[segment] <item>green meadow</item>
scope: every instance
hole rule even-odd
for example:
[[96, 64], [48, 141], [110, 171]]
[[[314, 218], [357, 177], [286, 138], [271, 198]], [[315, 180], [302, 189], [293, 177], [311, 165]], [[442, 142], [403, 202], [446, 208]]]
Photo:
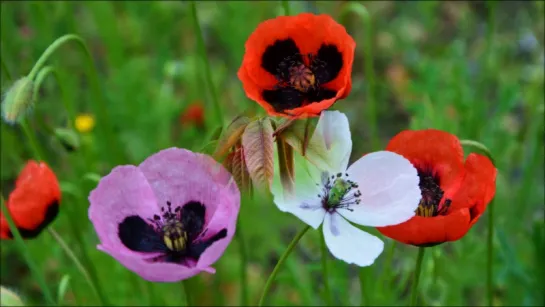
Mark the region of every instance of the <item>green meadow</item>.
[[[244, 43], [259, 23], [280, 15], [307, 12], [327, 14], [344, 26], [357, 43], [352, 73], [352, 92], [330, 108], [347, 114], [353, 139], [351, 162], [372, 151], [383, 149], [392, 137], [404, 129], [440, 129], [484, 145], [491, 154], [498, 172], [495, 197], [480, 219], [462, 239], [427, 248], [421, 266], [417, 297], [419, 306], [541, 306], [545, 305], [544, 136], [545, 3], [541, 1], [216, 1], [2, 1], [1, 7], [1, 86], [4, 94], [17, 79], [28, 75], [43, 54], [58, 38], [71, 34], [76, 35], [54, 50], [38, 72], [39, 88], [24, 125], [1, 123], [1, 194], [7, 199], [25, 162], [39, 155], [56, 173], [63, 194], [58, 216], [45, 231], [22, 246], [15, 240], [1, 240], [0, 285], [16, 294], [28, 306], [45, 305], [44, 285], [58, 306], [140, 305], [184, 306], [189, 291], [195, 306], [257, 305], [270, 273], [294, 236], [306, 225], [295, 216], [280, 211], [266, 192], [242, 199], [236, 236], [214, 266], [216, 274], [201, 273], [181, 283], [155, 283], [146, 281], [97, 248], [98, 238], [88, 216], [88, 194], [115, 165], [137, 164], [163, 148], [178, 147], [212, 155], [219, 131], [239, 115], [266, 116], [266, 112], [255, 102], [247, 98], [237, 74], [245, 51]], [[384, 251], [369, 268], [350, 265], [326, 253], [327, 273], [324, 277], [319, 230], [306, 233], [278, 272], [264, 305], [408, 306], [419, 248], [390, 240], [369, 226], [364, 229], [385, 241]], [[189, 106], [196, 103], [204, 106], [202, 125], [182, 119]], [[96, 122], [90, 131], [75, 132], [75, 119], [90, 114]], [[55, 133], [60, 127], [74, 132], [77, 142]], [[465, 153], [483, 153], [482, 149], [465, 145]], [[25, 255], [37, 266], [33, 272]], [[329, 293], [324, 292], [324, 280], [328, 281]]]

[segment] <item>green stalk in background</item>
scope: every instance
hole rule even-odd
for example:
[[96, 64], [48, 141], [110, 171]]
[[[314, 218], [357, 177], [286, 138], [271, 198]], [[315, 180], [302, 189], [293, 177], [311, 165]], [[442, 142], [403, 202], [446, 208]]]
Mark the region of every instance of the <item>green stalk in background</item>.
[[50, 292], [45, 279], [40, 270], [33, 260], [27, 247], [16, 226], [6, 205], [3, 197], [0, 192], [1, 208], [5, 217], [7, 221], [12, 234], [13, 234], [16, 243], [19, 250], [23, 256], [31, 271], [35, 279], [42, 291], [45, 298], [47, 304], [52, 306], [56, 305], [54, 298]]
[[[488, 215], [488, 225], [487, 229], [488, 233], [487, 238], [487, 292], [488, 306], [492, 306], [493, 300], [493, 293], [494, 289], [493, 282], [493, 261], [494, 253], [493, 249], [494, 229], [494, 200], [493, 198], [487, 207]], [[470, 140], [460, 140], [462, 146], [470, 147], [476, 149], [481, 152], [485, 154], [491, 161], [495, 167], [496, 163], [489, 149], [484, 145], [478, 142]]]
[[367, 119], [371, 141], [372, 150], [377, 150], [380, 146], [380, 141], [378, 135], [376, 101], [374, 96], [375, 84], [375, 74], [373, 66], [373, 42], [372, 19], [364, 5], [354, 2], [349, 2], [343, 6], [339, 19], [344, 20], [349, 13], [355, 13], [362, 21], [364, 31], [363, 36], [364, 68], [364, 72], [366, 83], [366, 101], [367, 107], [366, 112], [363, 116]]
[[283, 9], [284, 11], [284, 15], [288, 16], [291, 15], [290, 8], [290, 6], [289, 1], [285, 0], [280, 1], [282, 2]]
[[42, 84], [48, 75], [51, 74], [55, 79], [60, 90], [63, 104], [68, 118], [68, 127], [72, 128], [74, 124], [76, 116], [75, 113], [75, 109], [73, 105], [71, 100], [66, 96], [66, 91], [64, 90], [64, 86], [60, 79], [59, 75], [57, 71], [54, 67], [50, 66], [46, 66], [40, 70], [35, 79], [34, 86], [34, 101], [37, 101], [37, 96]]
[[263, 306], [264, 301], [277, 274], [279, 270], [282, 266], [285, 261], [304, 234], [308, 231], [310, 227], [309, 225], [305, 225], [305, 227], [301, 230], [299, 232], [294, 238], [288, 246], [286, 250], [282, 255], [278, 261], [271, 274], [267, 280], [262, 293], [261, 297], [259, 301], [258, 306]]
[[123, 162], [123, 155], [120, 150], [119, 146], [114, 145], [119, 143], [115, 141], [113, 127], [109, 121], [106, 109], [107, 105], [100, 87], [100, 83], [98, 73], [91, 53], [84, 40], [76, 34], [68, 34], [58, 38], [47, 48], [35, 64], [27, 77], [34, 80], [39, 72], [54, 52], [64, 44], [70, 41], [75, 41], [86, 55], [87, 73], [92, 87], [93, 99], [92, 107], [96, 110], [97, 118], [97, 128], [100, 132], [103, 143], [104, 150], [103, 150], [105, 161], [113, 160], [114, 164], [119, 164]]
[[41, 150], [35, 135], [29, 125], [29, 123], [28, 119], [23, 119], [22, 123], [21, 121], [21, 126], [26, 137], [30, 144], [31, 149], [34, 157], [37, 161], [43, 161], [45, 156]]
[[320, 229], [320, 239], [321, 251], [322, 271], [322, 275], [324, 286], [324, 294], [325, 300], [328, 306], [333, 306], [332, 302], [330, 286], [329, 285], [328, 263], [327, 262], [328, 252], [325, 241], [324, 234], [322, 229]]
[[414, 273], [414, 280], [412, 286], [411, 295], [410, 306], [416, 306], [417, 301], [418, 285], [419, 282], [422, 265], [425, 249], [425, 247], [419, 247], [418, 256], [417, 255], [416, 265]]
[[191, 294], [191, 288], [189, 284], [189, 280], [185, 279], [187, 280], [183, 280], [182, 283], [185, 295], [186, 301], [186, 306], [194, 306], [194, 302], [192, 297]]
[[195, 1], [191, 1], [191, 7], [193, 23], [197, 38], [197, 44], [198, 52], [200, 55], [204, 64], [205, 71], [205, 75], [208, 85], [208, 90], [209, 90], [213, 100], [214, 110], [215, 117], [217, 122], [223, 127], [223, 120], [222, 108], [220, 104], [216, 89], [213, 82], [212, 73], [209, 58], [207, 54], [204, 38], [199, 21], [196, 4]]
[[240, 223], [240, 219], [237, 226], [237, 230], [235, 234], [238, 242], [239, 247], [240, 261], [241, 261], [240, 265], [241, 291], [240, 295], [241, 295], [240, 301], [242, 306], [248, 306], [249, 302], [248, 292], [247, 267], [248, 260], [247, 259], [247, 250], [246, 245], [241, 228]]

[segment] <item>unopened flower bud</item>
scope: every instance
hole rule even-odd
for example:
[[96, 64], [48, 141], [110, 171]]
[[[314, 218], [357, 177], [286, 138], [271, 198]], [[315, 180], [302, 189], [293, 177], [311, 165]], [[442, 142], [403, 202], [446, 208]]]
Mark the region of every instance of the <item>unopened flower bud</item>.
[[10, 124], [14, 124], [20, 121], [32, 108], [34, 100], [34, 82], [26, 76], [16, 81], [8, 90], [5, 94], [2, 100], [1, 110], [4, 121]]
[[23, 302], [19, 296], [14, 292], [8, 289], [3, 286], [0, 286], [0, 306], [25, 306]]
[[70, 152], [74, 151], [78, 149], [80, 145], [80, 140], [79, 136], [76, 131], [72, 130], [73, 129], [61, 128], [56, 128], [54, 132], [56, 137], [67, 151]]

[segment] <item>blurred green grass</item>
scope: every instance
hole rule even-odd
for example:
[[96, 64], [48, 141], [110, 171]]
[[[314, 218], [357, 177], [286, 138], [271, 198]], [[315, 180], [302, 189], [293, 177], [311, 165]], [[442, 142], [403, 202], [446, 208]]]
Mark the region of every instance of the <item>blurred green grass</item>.
[[[401, 129], [437, 128], [483, 143], [492, 151], [499, 170], [495, 206], [494, 305], [543, 305], [545, 244], [543, 171], [544, 111], [544, 6], [542, 1], [497, 2], [492, 10], [484, 1], [431, 2], [363, 1], [373, 19], [373, 52], [376, 78], [375, 99], [378, 104], [378, 135], [382, 146]], [[115, 126], [117, 144], [108, 144], [124, 151], [125, 163], [136, 164], [160, 149], [172, 146], [200, 150], [204, 138], [218, 126], [211, 111], [213, 106], [199, 53], [188, 2], [159, 1], [155, 2], [76, 2], [2, 1], [1, 6], [1, 55], [13, 79], [27, 74], [46, 47], [62, 34], [77, 33], [88, 43], [99, 70], [101, 84], [107, 103], [107, 116]], [[72, 45], [66, 45], [48, 61], [60, 72], [61, 88], [52, 78], [46, 79], [31, 120], [48, 160], [59, 176], [64, 193], [61, 213], [53, 225], [80, 257], [85, 249], [109, 300], [115, 305], [178, 305], [185, 301], [181, 284], [147, 283], [95, 248], [97, 238], [87, 217], [87, 194], [97, 183], [84, 177], [85, 173], [107, 174], [112, 166], [97, 134], [87, 135], [82, 150], [68, 154], [48, 131], [65, 124], [67, 119], [62, 102], [63, 97], [73, 102], [78, 113], [92, 112], [94, 103], [82, 53]], [[243, 55], [245, 40], [259, 22], [283, 14], [281, 3], [274, 1], [199, 1], [198, 12], [212, 69], [213, 82], [220, 97], [226, 122], [243, 111], [262, 112], [256, 104], [246, 98], [236, 74]], [[428, 305], [486, 305], [486, 229], [487, 215], [462, 240], [433, 247], [425, 259], [421, 280], [421, 300]], [[249, 250], [250, 302], [257, 302], [267, 275], [301, 224], [294, 216], [280, 212], [268, 198], [242, 203], [240, 222]], [[291, 1], [292, 14], [305, 11], [329, 14], [344, 25], [357, 42], [351, 95], [333, 106], [349, 116], [354, 144], [353, 160], [372, 150], [367, 117], [362, 24], [356, 15], [339, 16], [346, 2]], [[312, 231], [307, 234], [278, 277], [270, 297], [269, 304], [323, 305], [318, 232]], [[403, 305], [407, 303], [417, 248], [396, 244], [390, 263], [387, 254], [393, 242], [385, 237], [386, 251], [367, 271], [367, 305]], [[63, 275], [72, 276], [64, 304], [98, 305], [84, 279], [47, 232], [27, 243], [55, 293]], [[239, 304], [239, 270], [238, 243], [235, 239], [217, 265], [217, 275], [201, 275], [191, 280], [200, 304]], [[0, 283], [22, 294], [27, 303], [40, 304], [42, 294], [12, 242], [2, 241]], [[7, 196], [24, 161], [33, 157], [20, 128], [1, 124], [1, 167], [2, 193]], [[357, 268], [330, 258], [330, 284], [337, 304], [358, 305], [360, 294]], [[205, 103], [206, 131], [180, 125], [179, 116], [190, 103], [199, 100]], [[2, 90], [12, 82], [2, 70]], [[380, 276], [387, 265], [391, 266], [390, 276]], [[84, 242], [78, 242], [75, 232], [82, 232]]]

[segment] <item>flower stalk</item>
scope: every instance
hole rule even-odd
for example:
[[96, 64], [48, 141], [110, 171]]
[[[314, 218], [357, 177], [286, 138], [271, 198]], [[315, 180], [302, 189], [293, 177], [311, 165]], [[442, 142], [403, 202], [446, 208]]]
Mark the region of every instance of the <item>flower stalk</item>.
[[287, 248], [278, 261], [271, 274], [268, 278], [264, 287], [261, 297], [259, 301], [258, 306], [263, 306], [266, 297], [279, 270], [282, 266], [294, 248], [298, 243], [305, 233], [309, 230], [310, 226], [305, 224], [305, 227], [299, 231], [299, 232], [290, 243]]
[[322, 268], [322, 275], [324, 286], [324, 294], [325, 300], [328, 306], [333, 306], [332, 302], [330, 286], [329, 285], [328, 263], [327, 262], [328, 252], [326, 246], [324, 235], [323, 231], [320, 231], [321, 254]]
[[414, 273], [414, 280], [412, 286], [411, 295], [410, 306], [416, 306], [418, 294], [418, 284], [419, 282], [422, 265], [425, 249], [425, 247], [419, 247], [418, 256], [417, 255], [416, 265]]

